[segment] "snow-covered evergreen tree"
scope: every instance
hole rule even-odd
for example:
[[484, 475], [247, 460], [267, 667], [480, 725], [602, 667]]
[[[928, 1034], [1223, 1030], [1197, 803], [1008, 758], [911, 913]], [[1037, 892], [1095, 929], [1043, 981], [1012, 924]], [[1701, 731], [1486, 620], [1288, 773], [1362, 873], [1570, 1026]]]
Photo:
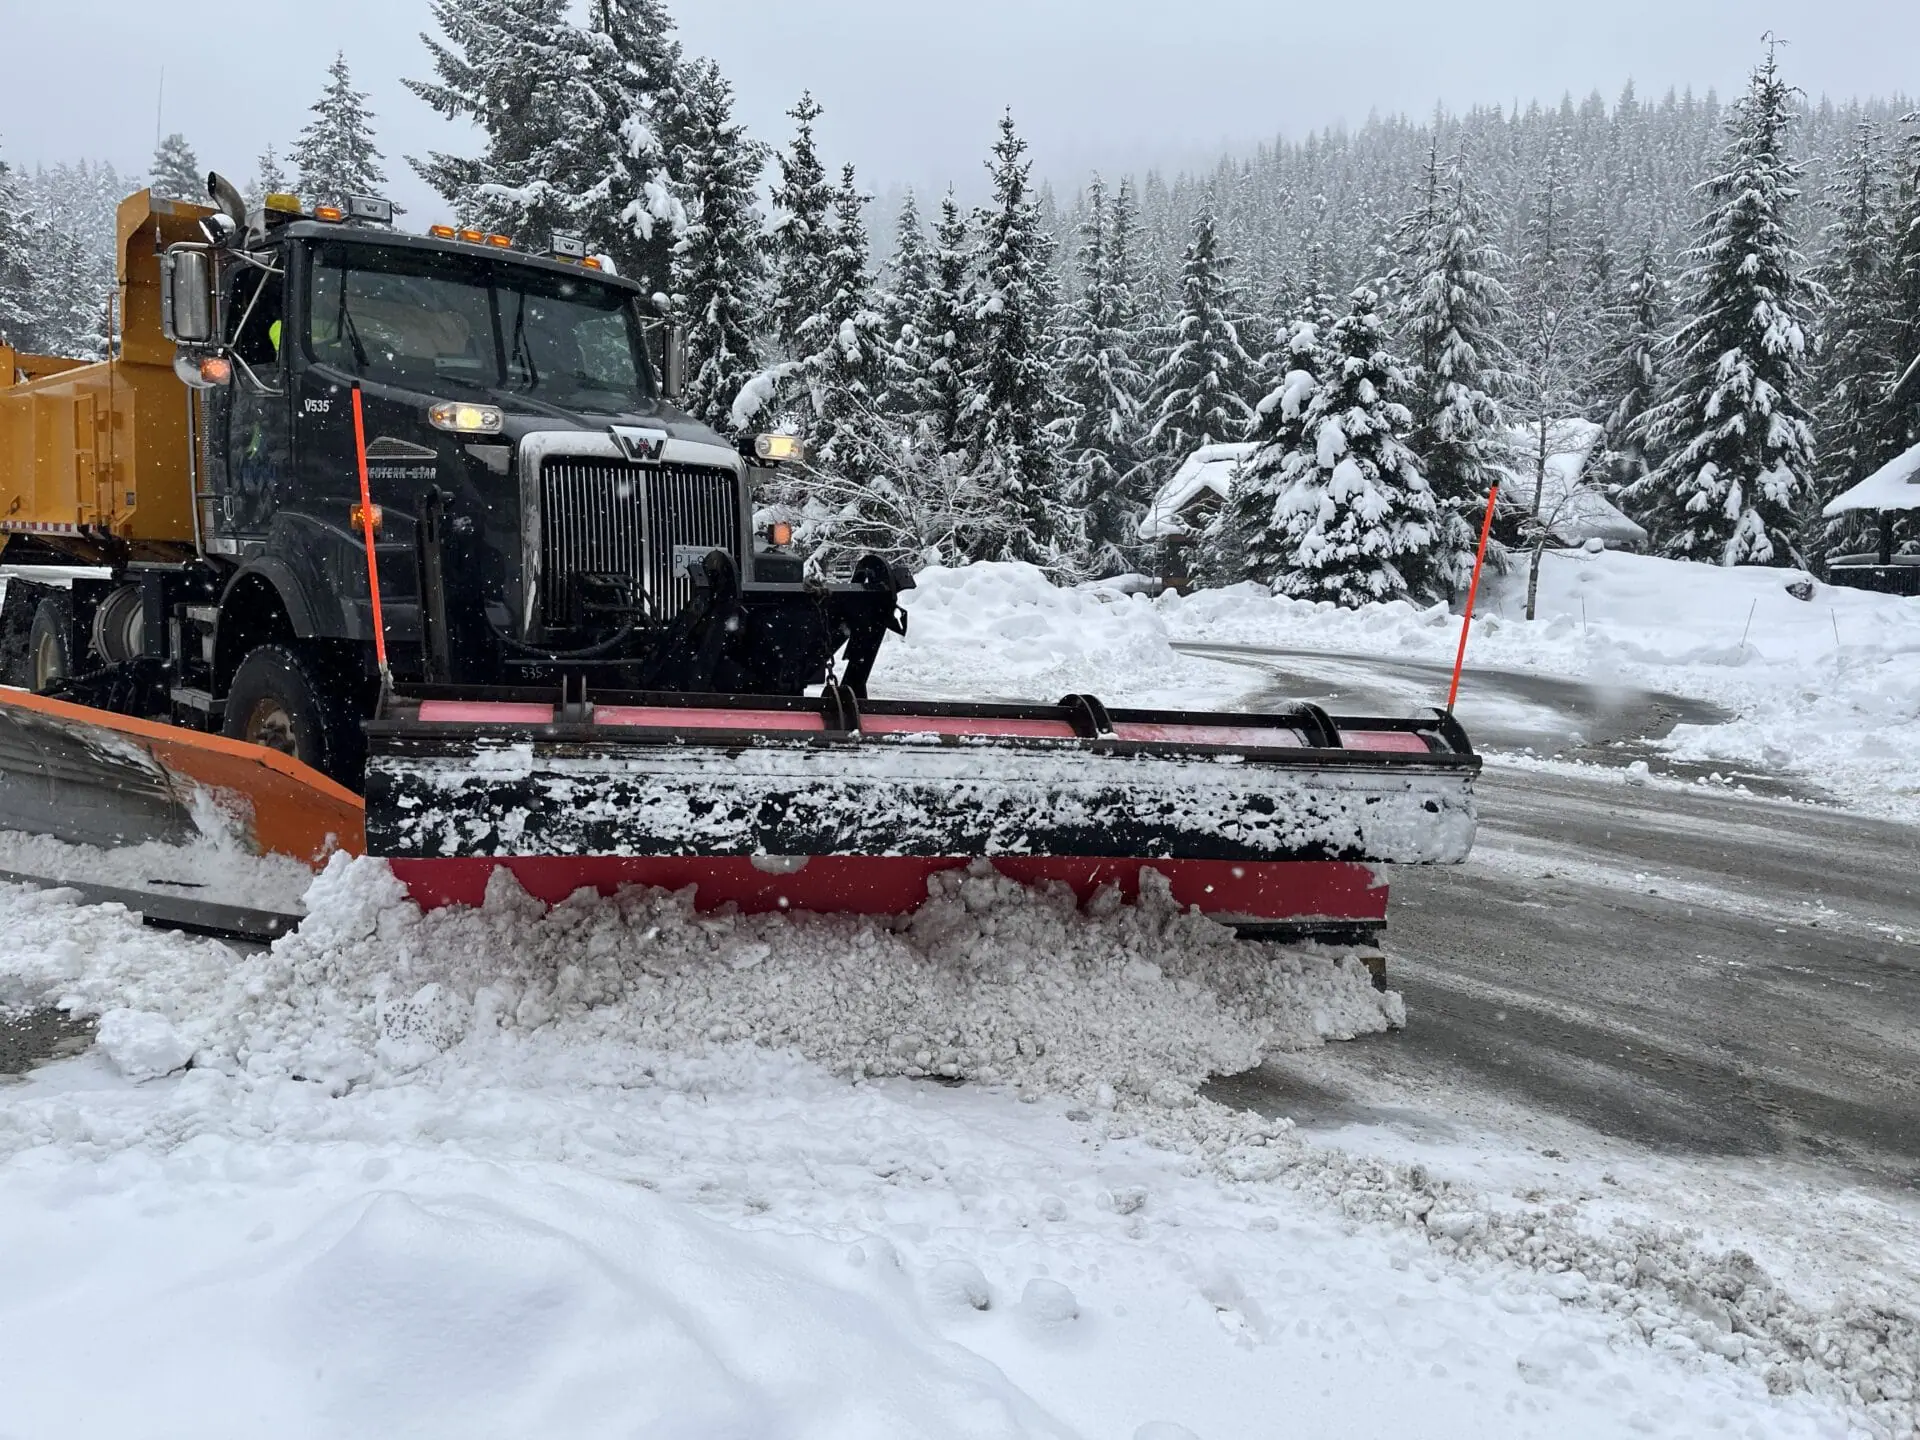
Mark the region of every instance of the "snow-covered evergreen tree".
[[1660, 250], [1649, 233], [1616, 293], [1613, 311], [1606, 326], [1607, 342], [1599, 364], [1601, 394], [1604, 405], [1604, 453], [1596, 459], [1612, 484], [1625, 485], [1639, 480], [1658, 459], [1647, 451], [1642, 418], [1662, 394], [1665, 345], [1673, 311]]
[[1710, 203], [1690, 253], [1687, 316], [1675, 340], [1674, 381], [1648, 418], [1647, 435], [1665, 452], [1661, 465], [1628, 491], [1647, 517], [1659, 550], [1668, 556], [1725, 564], [1797, 564], [1793, 535], [1813, 468], [1812, 433], [1800, 395], [1807, 345], [1807, 288], [1789, 224], [1801, 170], [1790, 152], [1793, 119], [1790, 89], [1780, 75], [1772, 45], [1727, 122], [1727, 145], [1721, 169], [1700, 187]]
[[[1404, 366], [1391, 352], [1376, 293], [1364, 287], [1353, 293], [1351, 309], [1330, 328], [1319, 381], [1313, 382], [1298, 424], [1298, 437], [1281, 462], [1276, 518], [1285, 529], [1286, 568], [1274, 578], [1278, 591], [1297, 598], [1332, 601], [1348, 607], [1418, 595], [1418, 577], [1426, 571], [1440, 511], [1407, 442], [1414, 421], [1406, 402], [1414, 394]], [[1285, 385], [1274, 412], [1287, 405]]]
[[[51, 174], [43, 169], [30, 176], [12, 170], [0, 159], [0, 342], [30, 353], [92, 360], [105, 354], [105, 311], [113, 283], [111, 229], [101, 236], [97, 177], [89, 166], [60, 166]], [[110, 167], [100, 167], [105, 177], [116, 180]]]
[[916, 325], [916, 371], [902, 380], [905, 401], [917, 416], [920, 443], [935, 454], [954, 454], [970, 449], [972, 433], [985, 402], [980, 387], [976, 284], [974, 276], [976, 248], [968, 217], [950, 190], [943, 199], [932, 236], [923, 305]]
[[[1901, 365], [1911, 365], [1920, 354], [1920, 111], [1904, 116], [1905, 139], [1894, 208], [1893, 264], [1896, 292], [1896, 355]], [[1913, 397], [1905, 407], [1909, 442], [1920, 442], [1920, 397]]]
[[255, 174], [246, 189], [244, 197], [249, 209], [260, 208], [267, 193], [285, 193], [291, 190], [291, 183], [273, 145], [269, 143], [257, 159]]
[[917, 418], [917, 387], [928, 366], [927, 349], [917, 327], [927, 303], [929, 253], [915, 193], [910, 189], [905, 193], [896, 222], [894, 253], [880, 305], [885, 327], [886, 354], [884, 362], [883, 409], [891, 418], [910, 424]]
[[676, 98], [671, 126], [676, 142], [674, 165], [685, 204], [685, 225], [675, 246], [672, 273], [675, 311], [688, 327], [689, 371], [685, 404], [689, 412], [724, 431], [731, 428], [731, 409], [740, 392], [761, 368], [755, 331], [764, 306], [765, 262], [755, 195], [767, 158], [767, 147], [747, 136], [743, 125], [734, 117], [732, 88], [710, 61], [695, 65]]
[[941, 525], [920, 486], [938, 487], [946, 473], [924, 473], [900, 431], [883, 411], [887, 350], [884, 317], [874, 303], [863, 195], [850, 165], [844, 167], [823, 239], [827, 246], [822, 313], [798, 332], [822, 337], [821, 349], [788, 367], [788, 380], [803, 396], [800, 416], [810, 452], [805, 470], [788, 475], [777, 489], [778, 497], [800, 512], [799, 540], [813, 547], [815, 565], [834, 568], [862, 551], [878, 549], [897, 555], [939, 542], [937, 535], [911, 535], [912, 524]]
[[175, 132], [164, 137], [156, 147], [149, 170], [149, 188], [156, 197], [199, 204], [206, 203], [206, 172], [201, 169], [193, 151], [182, 134]]
[[1868, 517], [1850, 514], [1830, 523], [1819, 517], [1820, 506], [1864, 478], [1906, 447], [1905, 415], [1887, 401], [1887, 390], [1905, 367], [1899, 352], [1899, 288], [1886, 162], [1874, 127], [1862, 122], [1850, 152], [1828, 190], [1828, 204], [1835, 217], [1826, 230], [1827, 249], [1818, 277], [1829, 299], [1822, 315], [1820, 357], [1815, 370], [1820, 428], [1819, 462], [1801, 540], [1810, 558], [1824, 556], [1830, 539], [1845, 549], [1850, 541], [1867, 540]]
[[1506, 453], [1505, 420], [1500, 397], [1512, 389], [1512, 360], [1501, 333], [1512, 325], [1511, 300], [1501, 277], [1506, 261], [1488, 237], [1490, 226], [1485, 205], [1457, 156], [1442, 167], [1436, 159], [1424, 203], [1401, 222], [1401, 285], [1393, 319], [1413, 366], [1416, 389], [1410, 408], [1416, 420], [1412, 443], [1441, 511], [1432, 558], [1433, 576], [1442, 587], [1459, 588], [1470, 577], [1480, 512]]
[[1141, 510], [1129, 483], [1142, 458], [1142, 404], [1148, 380], [1132, 354], [1139, 341], [1132, 269], [1131, 198], [1124, 190], [1110, 203], [1097, 176], [1089, 189], [1081, 231], [1079, 296], [1066, 312], [1057, 364], [1065, 413], [1056, 425], [1069, 503], [1082, 513], [1086, 543], [1085, 568], [1098, 575], [1117, 574], [1137, 564], [1137, 527]]
[[[31, 265], [27, 240], [31, 219], [23, 213], [22, 196], [13, 170], [4, 159], [0, 159], [0, 342], [18, 349], [30, 349], [29, 338], [37, 310], [36, 281]], [[0, 377], [10, 384], [13, 376]]]
[[[884, 409], [901, 425], [910, 444], [927, 456], [968, 453], [972, 425], [983, 403], [979, 389], [975, 268], [976, 252], [967, 215], [950, 192], [942, 200], [932, 234], [917, 243], [917, 254], [903, 246], [895, 261], [895, 284], [883, 305], [889, 334]], [[903, 241], [908, 217], [902, 213]]]
[[821, 347], [807, 362], [814, 414], [808, 437], [817, 468], [847, 473], [872, 464], [871, 433], [880, 425], [885, 354], [884, 319], [873, 303], [870, 248], [863, 218], [868, 197], [858, 189], [853, 165], [846, 165], [834, 196], [823, 281], [824, 305], [817, 325], [804, 326], [802, 333], [821, 336]]
[[834, 243], [832, 214], [835, 194], [817, 150], [813, 126], [823, 110], [808, 92], [788, 113], [796, 125], [794, 138], [779, 157], [780, 178], [771, 195], [778, 213], [770, 236], [775, 276], [771, 318], [773, 331], [784, 353], [793, 360], [819, 353], [825, 338], [818, 333], [828, 298], [827, 266]]
[[101, 358], [105, 345], [105, 303], [110, 273], [73, 235], [40, 218], [31, 225], [27, 238], [30, 261], [30, 280], [35, 312], [25, 337], [29, 347], [40, 353], [82, 359]]
[[1626, 275], [1601, 204], [1590, 201], [1577, 209], [1575, 226], [1576, 242], [1575, 300], [1586, 329], [1582, 370], [1574, 383], [1574, 412], [1583, 415], [1604, 415], [1611, 400], [1609, 363], [1618, 339], [1614, 328], [1623, 314], [1622, 301]]
[[974, 559], [1020, 559], [1055, 568], [1065, 567], [1079, 547], [1073, 517], [1065, 507], [1046, 426], [1059, 407], [1048, 364], [1052, 242], [1043, 227], [1025, 153], [1027, 149], [1009, 113], [1003, 116], [989, 169], [993, 179], [992, 201], [975, 212], [980, 239], [981, 272], [975, 312], [979, 339], [980, 412], [971, 440], [974, 465], [1000, 500], [1003, 520], [997, 530], [982, 537]]
[[1250, 579], [1276, 589], [1294, 567], [1299, 544], [1292, 515], [1281, 512], [1280, 501], [1304, 474], [1303, 444], [1310, 405], [1319, 390], [1322, 374], [1331, 367], [1322, 337], [1332, 332], [1331, 315], [1316, 310], [1289, 322], [1268, 363], [1278, 382], [1258, 404], [1251, 438], [1259, 447], [1238, 467], [1229, 496], [1202, 538], [1194, 575], [1207, 586], [1222, 586]]
[[567, 0], [432, 0], [431, 9], [442, 38], [425, 37], [436, 80], [403, 82], [442, 116], [475, 125], [486, 137], [481, 154], [469, 157], [438, 151], [408, 162], [454, 209], [460, 221], [490, 231], [542, 238], [554, 231], [578, 231], [580, 217], [571, 185], [581, 138], [598, 122], [598, 107], [587, 76], [591, 52], [583, 34], [569, 22]]
[[[1905, 153], [1899, 166], [1893, 218], [1894, 229], [1895, 351], [1897, 362], [1906, 368], [1920, 362], [1920, 111], [1902, 117]], [[1920, 443], [1920, 395], [1911, 369], [1903, 368], [1895, 383], [1907, 381], [1903, 391], [1889, 396], [1889, 404], [1905, 426], [1904, 440], [1908, 444]], [[1907, 511], [1892, 518], [1896, 533], [1888, 538], [1898, 554], [1920, 553], [1920, 515]]]
[[570, 184], [575, 225], [591, 247], [611, 258], [620, 272], [651, 286], [668, 283], [673, 252], [686, 219], [683, 193], [673, 173], [672, 117], [681, 111], [682, 52], [663, 0], [591, 0], [586, 36], [592, 122], [574, 142]]
[[1234, 260], [1220, 250], [1215, 216], [1209, 206], [1196, 216], [1182, 271], [1179, 309], [1170, 343], [1153, 374], [1148, 406], [1151, 422], [1147, 441], [1169, 471], [1202, 445], [1244, 439], [1253, 420], [1253, 396], [1260, 392], [1257, 365], [1242, 343], [1236, 319], [1239, 298], [1230, 278]]
[[409, 162], [470, 224], [543, 244], [554, 231], [577, 233], [622, 274], [662, 288], [668, 283], [671, 252], [685, 215], [668, 170], [664, 119], [672, 109], [680, 53], [659, 0], [592, 0], [584, 29], [573, 23], [568, 0], [433, 0], [432, 11], [444, 38], [427, 40], [437, 79], [404, 82], [440, 114], [476, 125], [487, 137], [481, 155], [466, 157], [440, 152]]
[[[329, 69], [328, 85], [310, 110], [314, 118], [302, 129], [290, 156], [299, 173], [299, 190], [304, 204], [342, 206], [347, 195], [381, 195], [386, 178], [380, 166], [381, 152], [375, 147], [366, 93], [354, 90], [343, 52], [338, 52]], [[271, 150], [262, 159], [263, 167], [270, 162]]]

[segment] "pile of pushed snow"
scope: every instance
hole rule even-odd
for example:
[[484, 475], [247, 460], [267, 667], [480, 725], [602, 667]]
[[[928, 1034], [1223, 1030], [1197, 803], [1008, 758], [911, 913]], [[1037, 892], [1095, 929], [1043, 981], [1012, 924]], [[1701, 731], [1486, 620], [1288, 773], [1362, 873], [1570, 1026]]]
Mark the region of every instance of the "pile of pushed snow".
[[910, 619], [906, 636], [887, 638], [872, 680], [874, 694], [946, 698], [1031, 698], [1050, 702], [1068, 693], [1144, 696], [1190, 684], [1201, 668], [1172, 651], [1165, 624], [1147, 597], [1102, 587], [1057, 588], [1038, 567], [1018, 562], [985, 562], [956, 568], [932, 567], [916, 576], [916, 588], [901, 597]]
[[[382, 860], [339, 858], [312, 885], [305, 924], [264, 953], [216, 967], [191, 948], [169, 965], [155, 962], [155, 947], [78, 943], [62, 946], [34, 988], [17, 969], [12, 986], [82, 1013], [129, 1011], [166, 1020], [199, 1068], [323, 1081], [334, 1091], [480, 1055], [504, 1036], [570, 1051], [574, 1059], [610, 1051], [690, 1052], [733, 1041], [791, 1050], [844, 1076], [923, 1075], [1009, 1083], [1111, 1105], [1119, 1095], [1180, 1107], [1206, 1075], [1249, 1068], [1270, 1048], [1297, 1048], [1403, 1023], [1401, 999], [1374, 991], [1366, 967], [1353, 955], [1238, 941], [1230, 930], [1179, 909], [1152, 875], [1137, 906], [1100, 896], [1083, 913], [1066, 890], [1032, 891], [984, 867], [934, 877], [928, 902], [910, 918], [698, 915], [690, 894], [632, 888], [611, 899], [584, 892], [549, 910], [497, 870], [484, 907], [420, 911]], [[148, 1073], [170, 1044], [150, 1020], [114, 1019]]]
[[[1678, 727], [1664, 744], [1675, 759], [1725, 763], [1765, 773], [1792, 770], [1811, 776], [1855, 805], [1899, 816], [1920, 796], [1920, 601], [1824, 585], [1801, 572], [1764, 567], [1715, 567], [1618, 552], [1556, 551], [1544, 557], [1534, 621], [1525, 620], [1525, 563], [1485, 582], [1468, 659], [1472, 667], [1541, 671], [1603, 683], [1629, 684], [1706, 699], [1735, 712], [1732, 724]], [[1159, 597], [1153, 605], [1173, 640], [1228, 642], [1452, 664], [1460, 620], [1443, 606], [1417, 607], [1400, 601], [1351, 609], [1269, 595], [1259, 585]]]

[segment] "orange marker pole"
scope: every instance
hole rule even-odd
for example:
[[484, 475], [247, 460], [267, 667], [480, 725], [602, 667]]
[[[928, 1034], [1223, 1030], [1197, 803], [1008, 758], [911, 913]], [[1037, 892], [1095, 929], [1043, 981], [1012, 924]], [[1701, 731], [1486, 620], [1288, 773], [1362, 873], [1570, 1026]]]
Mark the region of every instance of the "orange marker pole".
[[364, 541], [369, 580], [376, 656], [384, 693], [390, 679], [384, 631], [384, 622], [376, 555], [373, 506], [370, 493], [361, 391], [356, 385], [352, 392], [352, 405], [360, 497], [361, 527]]
[[1450, 715], [1455, 706], [1463, 668], [1468, 638], [1491, 529], [1499, 487], [1496, 482], [1490, 489], [1474, 567], [1446, 709]]

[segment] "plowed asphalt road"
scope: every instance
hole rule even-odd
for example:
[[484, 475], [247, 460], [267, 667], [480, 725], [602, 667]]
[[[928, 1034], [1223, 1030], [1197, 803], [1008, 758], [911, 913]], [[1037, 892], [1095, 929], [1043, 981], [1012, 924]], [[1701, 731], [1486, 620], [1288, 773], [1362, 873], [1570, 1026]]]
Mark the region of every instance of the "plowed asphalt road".
[[[1381, 1119], [1439, 1123], [1478, 1097], [1537, 1108], [1666, 1152], [1773, 1156], [1841, 1167], [1856, 1181], [1920, 1191], [1920, 830], [1797, 803], [1661, 784], [1631, 785], [1619, 769], [1578, 774], [1499, 763], [1516, 748], [1621, 763], [1680, 720], [1713, 723], [1711, 708], [1675, 698], [1477, 671], [1468, 685], [1484, 714], [1460, 711], [1490, 761], [1478, 787], [1482, 824], [1474, 857], [1465, 867], [1394, 872], [1387, 945], [1392, 983], [1408, 998], [1407, 1030], [1317, 1052], [1308, 1063], [1281, 1061], [1222, 1085], [1223, 1096], [1292, 1115], [1307, 1127]], [[1233, 648], [1189, 647], [1192, 652], [1272, 671], [1271, 697], [1310, 698], [1339, 707], [1406, 709], [1410, 688], [1444, 693], [1439, 667]], [[1789, 794], [1792, 777], [1743, 777]]]

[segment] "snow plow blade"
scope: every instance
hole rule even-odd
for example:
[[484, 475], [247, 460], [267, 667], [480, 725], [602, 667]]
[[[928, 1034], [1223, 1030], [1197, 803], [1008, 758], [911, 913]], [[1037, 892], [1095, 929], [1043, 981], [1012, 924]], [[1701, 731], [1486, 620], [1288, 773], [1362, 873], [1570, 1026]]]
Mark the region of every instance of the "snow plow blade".
[[1374, 865], [1449, 863], [1465, 859], [1475, 834], [1472, 783], [1481, 763], [1456, 723], [1442, 712], [1420, 720], [1335, 718], [1307, 704], [1274, 715], [1108, 710], [1091, 696], [1071, 696], [1053, 707], [861, 701], [832, 686], [818, 699], [630, 694], [556, 701], [553, 692], [471, 698], [452, 691], [394, 701], [368, 729], [366, 838], [423, 905], [480, 903], [494, 868], [506, 867], [533, 896], [555, 903], [583, 886], [609, 893], [624, 884], [697, 888], [698, 907], [896, 914], [918, 907], [931, 874], [984, 858], [1015, 880], [1065, 882], [1084, 900], [1106, 884], [1136, 895], [1143, 867], [1165, 875], [1177, 900], [1255, 934], [1356, 937], [1383, 924], [1387, 894]]
[[74, 843], [110, 847], [154, 841], [181, 844], [216, 820], [237, 833], [256, 851], [286, 854], [316, 865], [336, 848], [357, 854], [364, 849], [361, 798], [288, 755], [241, 742], [9, 688], [0, 688], [0, 828], [49, 835]]

